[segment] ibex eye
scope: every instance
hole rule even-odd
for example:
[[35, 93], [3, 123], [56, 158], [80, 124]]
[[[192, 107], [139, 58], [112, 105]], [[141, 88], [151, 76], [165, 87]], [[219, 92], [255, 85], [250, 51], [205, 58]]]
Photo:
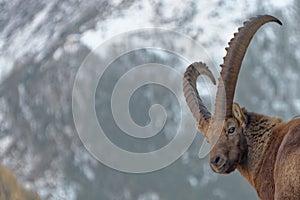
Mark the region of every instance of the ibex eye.
[[233, 134], [235, 131], [235, 127], [232, 127], [228, 129], [227, 133], [229, 134]]

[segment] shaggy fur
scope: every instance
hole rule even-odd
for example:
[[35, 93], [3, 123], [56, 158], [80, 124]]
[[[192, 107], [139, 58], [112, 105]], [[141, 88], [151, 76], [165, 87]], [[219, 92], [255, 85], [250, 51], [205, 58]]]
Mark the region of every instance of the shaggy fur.
[[[241, 137], [244, 137], [246, 142], [243, 153], [241, 161], [235, 164], [240, 172], [256, 190], [260, 199], [265, 200], [285, 200], [283, 199], [289, 200], [300, 199], [300, 117], [284, 123], [282, 119], [245, 111], [245, 109], [240, 110], [244, 117], [239, 124], [240, 127], [244, 122], [245, 127], [241, 132]], [[215, 157], [215, 148], [218, 154], [222, 154], [225, 149], [220, 151], [220, 141], [217, 141], [215, 146], [212, 148], [211, 157]]]

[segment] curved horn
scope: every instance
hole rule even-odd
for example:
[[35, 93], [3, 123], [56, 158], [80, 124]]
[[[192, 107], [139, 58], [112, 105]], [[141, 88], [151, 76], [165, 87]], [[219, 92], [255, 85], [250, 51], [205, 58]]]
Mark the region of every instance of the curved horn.
[[194, 117], [198, 124], [198, 128], [205, 136], [208, 128], [209, 122], [211, 118], [211, 114], [207, 109], [203, 103], [200, 97], [196, 87], [196, 83], [198, 76], [203, 75], [204, 75], [208, 76], [213, 83], [216, 84], [216, 82], [211, 72], [208, 68], [205, 63], [200, 62], [196, 62], [188, 66], [184, 75], [183, 86], [184, 95], [186, 99], [186, 101]]
[[238, 33], [235, 33], [234, 36], [229, 43], [229, 47], [225, 48], [227, 52], [226, 56], [223, 59], [225, 60], [221, 66], [222, 67], [221, 76], [219, 79], [219, 83], [216, 97], [215, 116], [217, 120], [221, 120], [226, 119], [232, 116], [232, 107], [235, 90], [239, 72], [245, 54], [251, 40], [256, 32], [260, 27], [266, 23], [271, 22], [276, 22], [281, 25], [283, 24], [276, 18], [272, 16], [268, 15], [263, 15], [252, 18], [248, 21], [244, 22], [244, 26], [238, 29]]

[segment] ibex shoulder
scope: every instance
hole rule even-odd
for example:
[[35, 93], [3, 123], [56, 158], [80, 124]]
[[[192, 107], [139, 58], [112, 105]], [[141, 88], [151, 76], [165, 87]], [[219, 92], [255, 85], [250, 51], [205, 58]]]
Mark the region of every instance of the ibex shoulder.
[[284, 128], [282, 130], [282, 134], [284, 134], [284, 137], [278, 150], [278, 153], [276, 159], [274, 174], [274, 181], [276, 185], [275, 198], [278, 199], [300, 199], [300, 175], [299, 177], [300, 171], [300, 158], [299, 160], [300, 154], [300, 150], [299, 146], [300, 142], [300, 118], [292, 120], [285, 124]]

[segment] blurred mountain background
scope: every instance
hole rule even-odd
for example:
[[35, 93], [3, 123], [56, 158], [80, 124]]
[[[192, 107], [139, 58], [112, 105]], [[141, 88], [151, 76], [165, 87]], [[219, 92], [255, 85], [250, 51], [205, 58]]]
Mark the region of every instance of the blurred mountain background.
[[[27, 188], [35, 190], [43, 199], [56, 200], [73, 200], [78, 199], [97, 200], [160, 200], [237, 199], [250, 200], [257, 199], [256, 193], [237, 171], [229, 175], [218, 175], [213, 173], [208, 164], [208, 158], [198, 159], [198, 152], [203, 138], [199, 133], [188, 151], [179, 159], [171, 165], [161, 170], [143, 174], [132, 174], [116, 171], [100, 163], [84, 148], [75, 129], [72, 112], [72, 90], [76, 72], [87, 55], [95, 48], [118, 34], [143, 28], [154, 27], [169, 29], [193, 38], [203, 47], [214, 63], [221, 63], [228, 42], [245, 20], [259, 14], [268, 14], [276, 16], [284, 23], [283, 27], [269, 25], [260, 30], [249, 47], [239, 79], [235, 100], [249, 110], [281, 117], [288, 120], [300, 113], [299, 74], [300, 50], [299, 28], [300, 14], [300, 2], [291, 0], [268, 1], [250, 0], [243, 1], [231, 0], [189, 0], [185, 1], [131, 0], [93, 0], [89, 1], [71, 0], [38, 0], [1, 0], [0, 9], [0, 163], [13, 171], [19, 182]], [[151, 85], [143, 86], [133, 95], [130, 107], [132, 117], [138, 124], [145, 125], [149, 121], [148, 108], [152, 105], [158, 103], [164, 106], [168, 115], [167, 123], [159, 135], [150, 140], [143, 141], [124, 136], [113, 120], [109, 102], [114, 84], [127, 71], [133, 68], [138, 63], [156, 62], [179, 68], [183, 72], [186, 66], [177, 56], [164, 55], [154, 50], [141, 50], [116, 59], [99, 86], [95, 96], [97, 113], [100, 123], [104, 124], [112, 141], [125, 149], [138, 151], [147, 151], [159, 148], [170, 141], [177, 129], [179, 104], [174, 95], [165, 88]], [[104, 55], [93, 54], [93, 62], [100, 63]], [[106, 50], [108, 54], [113, 53], [118, 46]], [[183, 46], [177, 52], [187, 51], [187, 47]]]

